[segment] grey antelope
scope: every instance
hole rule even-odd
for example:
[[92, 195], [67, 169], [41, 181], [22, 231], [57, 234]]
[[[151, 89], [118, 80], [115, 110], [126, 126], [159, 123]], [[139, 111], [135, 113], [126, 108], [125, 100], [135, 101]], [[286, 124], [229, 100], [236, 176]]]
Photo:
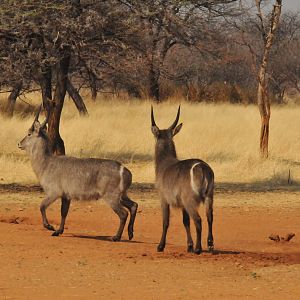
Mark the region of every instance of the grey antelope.
[[[187, 251], [199, 254], [202, 252], [201, 240], [202, 226], [202, 220], [198, 213], [198, 207], [201, 202], [205, 202], [208, 225], [208, 232], [207, 245], [210, 252], [214, 248], [212, 228], [213, 222], [213, 204], [214, 182], [214, 173], [208, 164], [199, 159], [178, 160], [177, 157], [173, 137], [179, 132], [182, 127], [182, 123], [177, 126], [180, 115], [180, 106], [179, 106], [176, 118], [172, 125], [167, 129], [162, 130], [156, 125], [152, 106], [151, 108], [151, 119], [152, 125], [151, 130], [156, 140], [155, 151], [155, 162], [156, 186], [159, 190], [163, 220], [163, 228], [161, 240], [157, 248], [160, 253], [165, 248], [167, 231], [169, 226], [170, 206], [177, 207], [182, 209], [183, 221], [186, 231], [187, 237]], [[195, 249], [193, 243], [190, 230], [190, 218], [193, 219], [196, 229], [197, 237]]]
[[[102, 198], [113, 210], [119, 216], [120, 224], [117, 233], [111, 240], [120, 241], [128, 215], [127, 208], [130, 213], [130, 219], [128, 227], [128, 234], [130, 241], [133, 237], [133, 228], [138, 205], [127, 196], [127, 190], [130, 186], [132, 181], [132, 176], [131, 172], [117, 161], [100, 159], [88, 158], [84, 159], [65, 156], [55, 156], [50, 153], [48, 147], [48, 137], [46, 131], [47, 118], [41, 125], [38, 118], [41, 108], [40, 108], [28, 133], [18, 145], [20, 149], [25, 150], [30, 158], [32, 167], [46, 195], [40, 206], [43, 224], [46, 229], [54, 231], [53, 236], [57, 236], [63, 233], [64, 227], [70, 204], [71, 199], [85, 200]], [[60, 197], [61, 199], [61, 222], [57, 231], [53, 226], [49, 224], [46, 214], [47, 207]]]

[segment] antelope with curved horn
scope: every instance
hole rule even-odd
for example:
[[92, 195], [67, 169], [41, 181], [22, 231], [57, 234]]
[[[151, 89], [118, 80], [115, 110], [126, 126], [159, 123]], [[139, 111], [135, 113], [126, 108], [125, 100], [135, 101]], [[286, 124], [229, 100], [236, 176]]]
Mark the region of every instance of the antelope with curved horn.
[[[202, 252], [201, 240], [202, 228], [202, 221], [198, 211], [198, 207], [201, 202], [206, 203], [206, 212], [208, 224], [208, 231], [207, 244], [209, 251], [213, 251], [214, 246], [212, 229], [213, 221], [213, 205], [214, 183], [214, 175], [213, 171], [209, 165], [200, 159], [196, 159], [178, 160], [174, 143], [173, 138], [182, 128], [182, 123], [177, 126], [180, 115], [180, 106], [179, 106], [176, 118], [172, 125], [167, 129], [160, 130], [155, 122], [153, 108], [151, 106], [151, 119], [152, 125], [151, 130], [156, 140], [155, 149], [155, 162], [156, 186], [159, 190], [163, 220], [163, 225], [162, 236], [156, 251], [162, 252], [165, 248], [167, 231], [169, 226], [170, 207], [182, 208], [183, 222], [186, 230], [187, 238], [187, 251], [199, 254]], [[190, 230], [190, 217], [193, 220], [196, 228], [197, 237], [195, 250]]]
[[[64, 231], [64, 227], [70, 204], [71, 199], [85, 200], [102, 198], [113, 210], [119, 216], [120, 222], [118, 230], [112, 240], [116, 241], [120, 240], [125, 226], [128, 215], [127, 209], [130, 214], [130, 220], [128, 226], [128, 234], [130, 241], [133, 237], [133, 228], [138, 205], [127, 196], [127, 191], [131, 184], [132, 178], [131, 172], [117, 161], [91, 158], [84, 159], [65, 156], [55, 156], [50, 153], [49, 148], [49, 142], [46, 130], [47, 118], [41, 125], [38, 120], [41, 107], [36, 115], [33, 123], [24, 139], [18, 144], [19, 148], [26, 151], [30, 158], [33, 169], [46, 195], [40, 206], [43, 224], [46, 229], [54, 231], [53, 236], [61, 235]], [[53, 226], [49, 224], [46, 214], [47, 207], [59, 198], [61, 198], [61, 222], [59, 227], [56, 231]]]

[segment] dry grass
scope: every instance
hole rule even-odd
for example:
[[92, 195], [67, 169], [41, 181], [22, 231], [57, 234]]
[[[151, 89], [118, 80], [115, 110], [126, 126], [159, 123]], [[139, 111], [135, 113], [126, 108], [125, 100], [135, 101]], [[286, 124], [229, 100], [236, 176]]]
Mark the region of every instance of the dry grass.
[[[293, 181], [300, 181], [300, 141], [299, 137], [300, 119], [300, 107], [296, 106], [272, 107], [270, 142], [270, 158], [265, 161], [260, 160], [258, 153], [258, 148], [260, 124], [258, 109], [254, 106], [191, 104], [183, 102], [181, 120], [184, 124], [182, 131], [175, 139], [178, 156], [182, 158], [198, 157], [208, 162], [215, 171], [217, 183], [247, 183], [286, 184], [290, 169]], [[67, 101], [62, 115], [61, 134], [65, 141], [66, 150], [69, 155], [81, 157], [100, 157], [116, 159], [122, 161], [132, 170], [135, 182], [154, 182], [153, 158], [154, 142], [150, 129], [150, 102], [131, 101], [121, 100], [102, 100], [95, 103], [88, 100], [87, 105], [90, 114], [89, 118], [80, 118], [72, 103]], [[32, 121], [32, 116], [22, 117], [18, 114], [12, 119], [7, 119], [0, 114], [0, 178], [2, 183], [37, 183], [36, 179], [31, 169], [30, 163], [24, 152], [17, 148], [18, 141], [22, 139]], [[161, 128], [168, 126], [175, 118], [178, 101], [171, 101], [155, 107], [155, 112], [157, 123]], [[31, 95], [28, 100], [37, 104], [38, 95]]]

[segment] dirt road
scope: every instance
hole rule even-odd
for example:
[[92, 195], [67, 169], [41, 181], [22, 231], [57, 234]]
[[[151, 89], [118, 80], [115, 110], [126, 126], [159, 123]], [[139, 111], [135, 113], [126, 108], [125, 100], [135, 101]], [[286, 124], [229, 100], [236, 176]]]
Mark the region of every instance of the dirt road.
[[[181, 212], [173, 210], [165, 253], [157, 253], [156, 248], [161, 232], [161, 218], [157, 196], [151, 189], [141, 190], [136, 188], [130, 195], [139, 202], [139, 210], [136, 221], [134, 241], [129, 242], [125, 233], [121, 242], [110, 242], [109, 237], [117, 231], [118, 219], [111, 209], [100, 202], [73, 202], [70, 211], [65, 232], [62, 237], [52, 237], [50, 232], [42, 229], [39, 207], [43, 194], [36, 189], [12, 187], [0, 190], [0, 299], [173, 299], [293, 299], [300, 299], [300, 192], [290, 192], [248, 193], [250, 192], [217, 193], [215, 203], [215, 254], [205, 252], [199, 256], [186, 253], [185, 231], [182, 222]], [[283, 235], [292, 231], [297, 235], [289, 242], [273, 242], [267, 238], [272, 233]], [[49, 219], [56, 227], [60, 218], [60, 203], [58, 202], [49, 208]], [[203, 245], [206, 250], [206, 221], [203, 217]], [[204, 210], [201, 206], [200, 213], [204, 217]]]

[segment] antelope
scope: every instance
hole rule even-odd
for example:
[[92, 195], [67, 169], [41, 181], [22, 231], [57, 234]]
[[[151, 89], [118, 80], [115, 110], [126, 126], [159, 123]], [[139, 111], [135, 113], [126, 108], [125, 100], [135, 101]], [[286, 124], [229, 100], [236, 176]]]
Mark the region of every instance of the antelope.
[[[130, 199], [127, 195], [127, 191], [131, 184], [132, 180], [132, 176], [131, 172], [117, 161], [91, 158], [79, 158], [64, 156], [55, 156], [49, 152], [49, 140], [46, 131], [47, 118], [42, 124], [38, 120], [41, 109], [40, 108], [28, 133], [18, 145], [21, 150], [25, 150], [30, 158], [32, 167], [46, 195], [45, 199], [40, 203], [40, 210], [44, 227], [49, 230], [54, 231], [52, 236], [60, 236], [64, 231], [64, 227], [70, 204], [72, 199], [83, 200], [98, 199], [101, 197], [113, 210], [118, 215], [120, 222], [116, 235], [112, 237], [112, 241], [120, 241], [128, 215], [127, 209], [130, 213], [130, 220], [128, 226], [128, 236], [130, 241], [133, 237], [133, 230], [138, 204]], [[49, 223], [46, 214], [46, 208], [60, 197], [61, 199], [61, 220], [59, 228], [56, 231], [53, 226]]]
[[[182, 210], [183, 222], [186, 231], [187, 239], [187, 251], [199, 254], [202, 252], [201, 240], [202, 228], [202, 221], [197, 210], [201, 202], [206, 204], [206, 211], [208, 226], [208, 231], [207, 244], [209, 251], [213, 251], [214, 246], [212, 229], [213, 221], [213, 205], [214, 183], [214, 173], [210, 166], [205, 162], [199, 159], [178, 160], [174, 143], [173, 138], [182, 128], [182, 123], [177, 126], [180, 115], [180, 106], [179, 106], [176, 118], [172, 125], [167, 129], [159, 129], [155, 122], [153, 108], [151, 105], [151, 121], [152, 125], [151, 129], [156, 141], [155, 146], [155, 163], [156, 185], [159, 191], [163, 221], [163, 227], [161, 239], [157, 249], [158, 253], [164, 251], [168, 227], [169, 227], [170, 207], [180, 208]], [[197, 235], [195, 250], [190, 230], [190, 217], [194, 221]]]

